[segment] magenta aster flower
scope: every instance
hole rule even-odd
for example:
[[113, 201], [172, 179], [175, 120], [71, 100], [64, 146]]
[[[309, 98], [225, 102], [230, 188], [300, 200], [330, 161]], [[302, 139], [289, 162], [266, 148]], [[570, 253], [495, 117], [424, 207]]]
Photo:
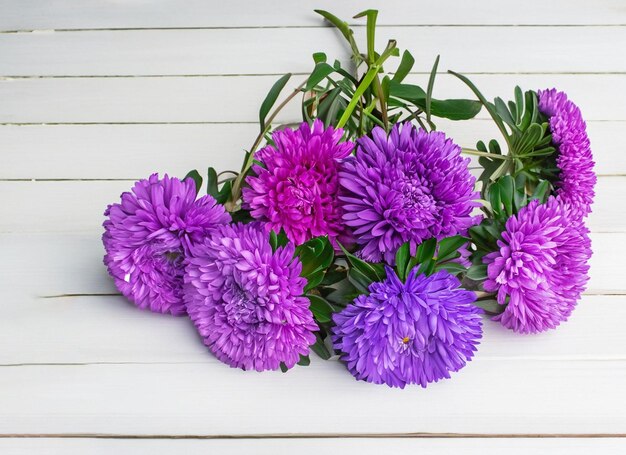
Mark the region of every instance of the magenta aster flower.
[[131, 191], [121, 194], [121, 203], [110, 204], [104, 214], [107, 218], [103, 224], [105, 231], [102, 238], [106, 253], [103, 260], [119, 291], [139, 307], [157, 312], [178, 315], [185, 314], [182, 290], [184, 268], [183, 261], [192, 243], [199, 240], [217, 225], [228, 223], [230, 218], [221, 205], [217, 205], [213, 197], [205, 196], [196, 201], [195, 183], [190, 179], [183, 181], [166, 176], [160, 181], [157, 174], [152, 174], [148, 180], [137, 181]]
[[274, 132], [272, 138], [275, 145], [268, 145], [256, 154], [256, 158], [262, 164], [253, 166], [253, 170], [256, 175], [245, 179], [250, 188], [243, 188], [244, 207], [250, 210], [253, 218], [266, 222], [266, 229], [278, 232], [283, 228], [289, 239], [297, 244], [301, 244], [315, 236], [328, 235], [332, 242], [343, 234], [340, 209], [337, 199], [339, 161], [349, 155], [354, 145], [350, 142], [340, 142], [344, 130], [330, 128], [324, 129], [322, 121], [316, 120], [311, 128], [307, 123], [303, 123], [298, 130], [287, 129]]
[[460, 281], [446, 271], [440, 271], [430, 276], [418, 275], [415, 267], [409, 274], [404, 284], [392, 269], [387, 266], [387, 278], [382, 282], [370, 284], [370, 294], [360, 296], [341, 312], [334, 315], [333, 338], [336, 348], [342, 351], [342, 357], [351, 373], [358, 379], [378, 384], [384, 383], [390, 386], [403, 388], [407, 384], [419, 384], [424, 387], [431, 382], [450, 377], [450, 372], [458, 371], [472, 358], [482, 334], [480, 311], [473, 303], [476, 298], [475, 293], [460, 288]]
[[497, 299], [500, 304], [508, 304], [504, 312], [494, 318], [508, 328], [521, 333], [535, 333], [554, 328], [569, 317], [581, 295], [588, 280], [588, 267], [587, 262], [591, 255], [590, 241], [587, 230], [577, 216], [574, 208], [558, 198], [551, 197], [544, 205], [534, 200], [506, 221], [506, 229], [502, 234], [502, 240], [498, 241], [499, 250], [485, 256], [484, 261], [488, 266], [488, 278], [484, 283], [484, 290], [497, 293]]
[[396, 251], [405, 242], [410, 242], [412, 254], [422, 241], [434, 237], [439, 239], [461, 233], [477, 222], [476, 218], [471, 216], [472, 209], [477, 206], [478, 193], [474, 191], [475, 178], [468, 171], [469, 160], [460, 156], [461, 149], [441, 132], [426, 132], [408, 124], [396, 124], [388, 136], [382, 128], [377, 127], [372, 130], [372, 138], [364, 137], [359, 140], [356, 155], [345, 160], [339, 178], [342, 189], [339, 198], [342, 203], [344, 221], [352, 229], [356, 242], [361, 248], [359, 254], [364, 260], [393, 264]]
[[201, 244], [194, 246], [194, 254], [187, 262], [185, 278], [185, 298], [188, 312], [208, 347], [222, 361], [233, 367], [260, 371], [277, 369], [283, 362], [289, 369], [298, 362], [301, 355], [307, 355], [311, 344], [315, 342], [314, 331], [318, 330], [309, 307], [309, 300], [302, 296], [306, 280], [300, 276], [302, 266], [298, 258], [294, 258], [295, 247], [291, 243], [273, 252], [269, 242], [269, 236], [260, 223], [221, 226]]
[[551, 89], [538, 91], [538, 98], [539, 110], [549, 118], [550, 129], [557, 152], [556, 164], [560, 170], [559, 179], [555, 185], [557, 189], [556, 193], [565, 201], [570, 202], [574, 208], [580, 212], [582, 216], [587, 216], [590, 212], [595, 192], [596, 176], [593, 169], [594, 163], [589, 140], [586, 130], [586, 125], [583, 119], [579, 108], [571, 101], [567, 97], [565, 93]]

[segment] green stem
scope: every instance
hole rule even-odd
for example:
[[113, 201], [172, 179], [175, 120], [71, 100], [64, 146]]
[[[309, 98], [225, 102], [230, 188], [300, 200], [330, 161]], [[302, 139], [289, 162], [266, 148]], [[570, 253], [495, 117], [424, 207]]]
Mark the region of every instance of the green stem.
[[506, 160], [510, 160], [510, 157], [507, 155], [491, 154], [493, 153], [482, 152], [477, 150], [465, 148], [462, 148], [462, 153], [470, 155], [481, 156], [490, 158], [495, 159]]

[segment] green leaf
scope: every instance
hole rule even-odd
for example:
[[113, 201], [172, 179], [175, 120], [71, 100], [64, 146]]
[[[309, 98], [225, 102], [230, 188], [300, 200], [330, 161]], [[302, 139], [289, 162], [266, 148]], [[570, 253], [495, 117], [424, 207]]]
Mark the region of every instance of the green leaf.
[[330, 302], [341, 306], [345, 306], [353, 301], [355, 297], [354, 297], [358, 292], [354, 285], [350, 281], [347, 277], [333, 285], [333, 289], [327, 296], [326, 294], [326, 299]]
[[335, 71], [333, 67], [328, 64], [323, 62], [316, 64], [316, 65], [312, 73], [308, 78], [305, 90], [309, 91], [313, 88], [328, 76]]
[[274, 230], [270, 231], [270, 236], [269, 241], [273, 252], [275, 252], [276, 251], [278, 247], [278, 242], [277, 235]]
[[547, 180], [542, 180], [537, 186], [534, 191], [530, 199], [532, 200], [537, 199], [542, 203], [546, 202], [549, 196], [550, 184]]
[[358, 269], [353, 268], [348, 271], [348, 279], [360, 294], [365, 294], [369, 293], [369, 286], [373, 281], [364, 274]]
[[327, 57], [325, 53], [321, 52], [318, 52], [313, 54], [313, 59], [316, 64], [320, 63], [324, 63], [327, 61]]
[[288, 367], [282, 362], [280, 364], [280, 368], [282, 372], [282, 373], [286, 373], [288, 371]]
[[421, 243], [417, 248], [416, 257], [419, 263], [422, 263], [428, 260], [432, 260], [435, 254], [437, 246], [437, 239], [431, 238]]
[[217, 173], [213, 167], [209, 167], [207, 173], [207, 194], [215, 198], [217, 197], [219, 192], [218, 189], [218, 178]]
[[374, 63], [376, 59], [375, 46], [375, 39], [376, 23], [378, 12], [377, 10], [369, 9], [354, 16], [355, 19], [363, 17], [367, 17], [366, 29], [367, 45], [367, 49], [368, 59], [370, 63]]
[[438, 264], [434, 267], [434, 271], [444, 270], [448, 271], [451, 275], [457, 275], [461, 273], [465, 273], [468, 269], [462, 265], [458, 263], [452, 262], [445, 262], [447, 263]]
[[331, 358], [332, 354], [326, 346], [318, 331], [315, 335], [317, 340], [314, 344], [310, 346], [310, 349], [322, 359], [327, 360]]
[[386, 275], [384, 271], [384, 266], [381, 264], [371, 264], [360, 259], [348, 252], [343, 246], [344, 245], [339, 244], [340, 247], [353, 269], [359, 270], [362, 274], [370, 280], [370, 283], [384, 280]]
[[196, 194], [198, 194], [202, 186], [203, 179], [197, 170], [192, 170], [185, 176], [183, 180], [187, 180], [185, 179], [190, 178], [194, 181], [196, 188]]
[[415, 59], [409, 51], [405, 50], [402, 55], [401, 61], [392, 79], [393, 82], [400, 83], [409, 74], [415, 62]]
[[390, 96], [391, 96], [414, 102], [415, 104], [420, 103], [425, 103], [426, 96], [426, 92], [420, 87], [416, 85], [408, 84], [402, 84], [392, 79], [389, 85], [389, 92]]
[[276, 81], [268, 93], [261, 106], [259, 113], [260, 126], [261, 132], [265, 131], [266, 127], [265, 120], [271, 109], [272, 108], [281, 92], [291, 77], [291, 73], [283, 75], [278, 81]]
[[333, 308], [325, 299], [320, 296], [312, 294], [306, 294], [305, 296], [309, 299], [310, 303], [310, 309], [318, 323], [326, 323], [331, 321], [333, 312]]
[[467, 272], [466, 277], [474, 281], [481, 281], [487, 278], [487, 265], [481, 264], [479, 265], [474, 265], [469, 268]]
[[314, 272], [306, 276], [307, 284], [304, 289], [305, 293], [310, 291], [319, 285], [322, 281], [324, 277], [326, 270], [322, 269]]
[[497, 300], [493, 299], [486, 299], [482, 300], [478, 300], [474, 302], [474, 305], [482, 309], [486, 312], [492, 314], [498, 314], [502, 313], [506, 309], [506, 305], [499, 304]]
[[309, 356], [300, 355], [300, 360], [296, 363], [300, 366], [309, 366], [310, 364], [310, 360]]
[[427, 123], [431, 124], [431, 114], [432, 94], [434, 86], [434, 83], [440, 58], [438, 54], [433, 65], [430, 75], [427, 88], [425, 102], [425, 108], [424, 110], [426, 114]]
[[513, 177], [509, 175], [499, 178], [500, 197], [505, 209], [507, 216], [509, 217], [514, 214], [513, 207], [513, 200], [515, 188], [515, 183]]
[[431, 103], [431, 114], [436, 117], [445, 118], [456, 121], [463, 120], [467, 120], [475, 117], [480, 111], [482, 107], [480, 102], [464, 99], [455, 99], [439, 100], [433, 99]]
[[396, 269], [399, 277], [401, 281], [405, 281], [407, 274], [407, 267], [410, 256], [410, 243], [406, 242], [398, 248], [395, 259], [396, 261]]
[[458, 235], [456, 236], [448, 237], [443, 239], [439, 242], [437, 254], [437, 261], [439, 262], [447, 260], [452, 258], [456, 256], [458, 249], [470, 240], [466, 237]]

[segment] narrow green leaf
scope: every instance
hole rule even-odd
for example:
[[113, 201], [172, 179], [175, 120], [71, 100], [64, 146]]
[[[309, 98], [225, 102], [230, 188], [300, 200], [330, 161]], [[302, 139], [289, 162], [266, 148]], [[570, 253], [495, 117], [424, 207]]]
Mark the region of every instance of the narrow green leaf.
[[333, 312], [333, 309], [329, 303], [325, 299], [320, 296], [312, 294], [306, 294], [306, 296], [310, 302], [310, 309], [318, 323], [326, 323], [331, 321]]
[[273, 252], [275, 252], [278, 247], [278, 242], [277, 235], [274, 230], [270, 231], [270, 237], [269, 241]]
[[207, 171], [207, 194], [215, 198], [219, 195], [218, 187], [218, 178], [217, 173], [215, 169], [210, 166]]
[[457, 275], [461, 273], [464, 273], [468, 270], [464, 266], [458, 263], [452, 262], [445, 262], [447, 263], [438, 264], [434, 267], [434, 271], [444, 270], [448, 271], [451, 275]]
[[185, 176], [183, 180], [190, 178], [194, 181], [196, 189], [196, 194], [198, 194], [202, 186], [203, 179], [197, 170], [192, 170]]
[[430, 75], [427, 88], [425, 102], [425, 108], [424, 110], [426, 114], [427, 123], [431, 124], [431, 112], [432, 94], [434, 86], [435, 79], [440, 58], [438, 54], [433, 65]]
[[325, 360], [330, 359], [332, 355], [319, 334], [319, 332], [315, 333], [317, 341], [314, 344], [310, 346], [310, 349], [321, 358]]
[[308, 78], [305, 90], [309, 91], [319, 84], [324, 79], [335, 71], [333, 67], [328, 64], [324, 62], [319, 62], [321, 63], [317, 63], [313, 71]]
[[458, 235], [456, 236], [448, 237], [441, 240], [439, 242], [437, 254], [437, 258], [438, 262], [444, 261], [449, 259], [453, 256], [457, 254], [458, 249], [470, 240], [466, 237]]
[[437, 239], [432, 238], [423, 242], [418, 246], [416, 254], [417, 259], [419, 263], [423, 263], [429, 260], [432, 260], [435, 254], [437, 246]]
[[402, 55], [401, 61], [392, 79], [392, 81], [397, 83], [401, 83], [410, 72], [415, 62], [415, 59], [409, 51], [405, 50]]
[[363, 17], [367, 17], [366, 28], [367, 45], [367, 49], [368, 59], [371, 65], [376, 60], [375, 45], [375, 39], [376, 23], [378, 12], [377, 10], [369, 9], [354, 16], [355, 19]]
[[300, 366], [309, 366], [310, 364], [310, 360], [309, 356], [300, 355], [300, 360], [296, 363]]
[[316, 64], [320, 63], [324, 63], [327, 61], [327, 57], [325, 53], [321, 52], [318, 52], [313, 54], [313, 59]]
[[506, 305], [499, 304], [497, 300], [493, 299], [486, 299], [482, 300], [478, 300], [474, 302], [474, 305], [481, 308], [486, 312], [492, 314], [498, 314], [502, 313], [506, 309]]
[[474, 265], [469, 268], [467, 272], [466, 277], [474, 281], [481, 281], [487, 278], [487, 265], [480, 264], [478, 265]]
[[282, 362], [280, 364], [280, 368], [282, 372], [282, 373], [286, 373], [288, 371], [288, 367]]
[[481, 103], [473, 100], [461, 99], [451, 99], [441, 100], [431, 99], [431, 115], [438, 117], [457, 121], [462, 120], [467, 120], [475, 117], [480, 111], [482, 107]]
[[406, 278], [407, 274], [407, 270], [406, 270], [410, 256], [410, 243], [406, 242], [398, 248], [395, 259], [396, 261], [396, 269], [399, 277], [403, 282]]
[[281, 92], [291, 77], [291, 73], [283, 75], [278, 81], [276, 81], [268, 93], [261, 106], [259, 113], [260, 126], [261, 132], [265, 131], [266, 127], [265, 120], [271, 109], [272, 108]]

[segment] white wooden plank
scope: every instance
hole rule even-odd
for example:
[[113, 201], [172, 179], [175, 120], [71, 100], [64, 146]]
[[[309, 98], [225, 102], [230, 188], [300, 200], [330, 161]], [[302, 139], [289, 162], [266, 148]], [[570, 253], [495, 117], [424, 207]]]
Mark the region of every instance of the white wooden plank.
[[587, 361], [482, 359], [480, 355], [451, 380], [433, 384], [426, 390], [416, 387], [401, 390], [355, 381], [339, 363], [313, 360], [309, 367], [296, 368], [287, 374], [246, 372], [223, 365], [196, 364], [31, 366], [1, 367], [0, 380], [0, 429], [7, 434], [44, 434], [73, 433], [203, 435], [370, 433], [427, 433], [552, 434], [623, 433], [626, 423], [623, 409], [626, 360]]
[[[4, 205], [4, 212], [10, 215], [0, 218], [0, 232], [44, 232], [89, 231], [98, 230], [103, 220], [102, 214], [108, 204], [119, 201], [119, 195], [133, 186], [131, 181], [0, 181], [0, 192]], [[626, 219], [623, 215], [626, 211], [626, 202], [622, 196], [624, 184], [626, 177], [600, 177], [596, 189], [596, 202], [588, 222], [590, 229], [595, 232], [626, 232]], [[201, 170], [212, 163], [207, 160]], [[184, 177], [186, 171], [178, 177]]]
[[[3, 316], [0, 320], [0, 339], [3, 349], [0, 353], [0, 376], [4, 367], [37, 364], [95, 364], [102, 363], [173, 364], [192, 363], [219, 365], [218, 361], [204, 346], [189, 318], [160, 315], [137, 309], [120, 296], [86, 296], [55, 298], [39, 298], [11, 292], [5, 296], [1, 307]], [[557, 330], [534, 336], [520, 336], [485, 318], [483, 338], [479, 350], [480, 359], [557, 360], [626, 360], [626, 337], [622, 322], [626, 316], [626, 296], [585, 296], [570, 319]]]
[[[239, 170], [244, 149], [248, 148], [258, 133], [258, 126], [254, 124], [178, 124], [136, 125], [0, 125], [0, 147], [3, 164], [0, 168], [0, 179], [138, 179], [156, 171], [182, 175], [192, 168], [203, 169], [209, 165], [219, 169]], [[626, 175], [626, 157], [621, 142], [614, 139], [621, 136], [626, 125], [624, 121], [610, 122], [588, 121], [588, 129], [596, 159], [596, 172], [601, 175]], [[460, 144], [471, 147], [480, 139], [486, 140], [500, 136], [493, 122], [481, 120], [463, 122], [438, 121], [438, 126]]]
[[[128, 75], [261, 74], [311, 71], [311, 53], [323, 51], [333, 58], [349, 58], [347, 47], [335, 32], [324, 28], [276, 28], [272, 29], [244, 29], [136, 30], [0, 34], [0, 47], [3, 57], [0, 61], [0, 74], [7, 76]], [[441, 70], [452, 69], [463, 72], [626, 72], [626, 60], [621, 52], [626, 46], [626, 27], [562, 27], [556, 35], [554, 27], [537, 27], [530, 30], [522, 27], [434, 27], [420, 28], [407, 26], [382, 28], [377, 34], [378, 48], [384, 48], [388, 39], [395, 38], [402, 49], [410, 49], [419, 64], [418, 70], [428, 72], [436, 56], [442, 54]], [[364, 41], [365, 28], [355, 29], [357, 42]], [[461, 36], [462, 40], [450, 38]]]
[[[175, 0], [152, 0], [147, 8], [146, 2], [104, 2], [93, 0], [60, 0], [52, 1], [23, 0], [19, 1], [1, 0], [3, 13], [0, 17], [0, 30], [115, 28], [204, 27], [224, 27], [319, 26], [321, 22], [312, 9], [325, 9], [352, 23], [363, 24], [350, 18], [365, 7], [354, 2], [338, 2], [330, 0], [309, 0], [294, 2], [287, 0], [272, 0], [261, 3], [251, 3], [244, 0], [234, 0], [219, 3], [219, 9], [215, 0], [187, 0], [183, 6]], [[547, 3], [541, 0], [526, 0], [525, 6], [505, 15], [502, 3], [497, 0], [476, 0], [470, 3], [460, 3], [453, 0], [446, 0], [430, 3], [423, 0], [404, 2], [400, 0], [370, 0], [367, 7], [380, 9], [379, 25], [416, 24], [440, 25], [453, 24], [509, 24], [513, 25], [534, 24], [626, 24], [626, 11], [622, 2], [618, 0], [605, 0], [590, 2], [583, 0], [554, 0]]]
[[[276, 80], [276, 76], [243, 76], [233, 77], [100, 78], [56, 79], [0, 79], [0, 123], [15, 123], [192, 122], [258, 122], [258, 110], [267, 92]], [[511, 99], [515, 85], [528, 89], [556, 87], [566, 92], [580, 106], [586, 120], [626, 120], [626, 105], [617, 94], [626, 92], [626, 75], [587, 75], [553, 74], [531, 75], [508, 74], [504, 75], [474, 75], [470, 77], [489, 99], [498, 96]], [[438, 76], [434, 91], [435, 98], [473, 98], [473, 94], [463, 83], [449, 74]], [[297, 97], [278, 117], [277, 122], [301, 121], [300, 101]], [[406, 81], [426, 85], [428, 75], [411, 75]], [[304, 76], [293, 77], [283, 97], [300, 83]], [[481, 112], [478, 118], [487, 118], [486, 112]]]
[[622, 438], [496, 438], [386, 438], [296, 439], [247, 439], [243, 440], [223, 439], [215, 440], [179, 439], [144, 439], [140, 440], [116, 439], [7, 438], [0, 440], [0, 451], [12, 455], [25, 455], [29, 454], [46, 455], [108, 455], [112, 453], [119, 455], [141, 454], [158, 455], [184, 453], [188, 455], [214, 453], [225, 455], [233, 454], [282, 455], [297, 453], [301, 455], [316, 455], [320, 453], [333, 453], [365, 455], [375, 455], [391, 453], [427, 453], [431, 455], [448, 455], [458, 453], [470, 455], [526, 455], [530, 453], [537, 455], [560, 455], [617, 454], [626, 450], [626, 439]]

